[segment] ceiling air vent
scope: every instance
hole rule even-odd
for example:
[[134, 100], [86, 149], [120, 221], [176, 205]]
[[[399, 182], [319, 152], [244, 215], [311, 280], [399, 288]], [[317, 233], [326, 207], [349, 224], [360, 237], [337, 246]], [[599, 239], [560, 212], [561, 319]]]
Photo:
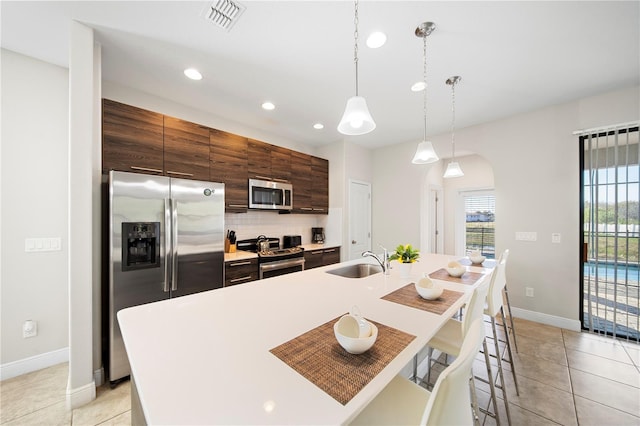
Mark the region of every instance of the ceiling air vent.
[[229, 0], [217, 0], [209, 6], [207, 6], [203, 12], [204, 18], [219, 27], [228, 31], [230, 31], [233, 26], [245, 10], [246, 7], [237, 2]]

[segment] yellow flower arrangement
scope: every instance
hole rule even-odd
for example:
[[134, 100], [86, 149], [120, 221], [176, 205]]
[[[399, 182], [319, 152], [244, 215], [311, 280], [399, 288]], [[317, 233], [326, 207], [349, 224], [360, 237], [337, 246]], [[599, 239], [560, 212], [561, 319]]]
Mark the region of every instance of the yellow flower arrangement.
[[401, 263], [413, 263], [418, 261], [419, 255], [419, 250], [412, 247], [411, 244], [403, 245], [401, 244], [396, 247], [395, 252], [388, 258], [391, 260], [397, 260]]

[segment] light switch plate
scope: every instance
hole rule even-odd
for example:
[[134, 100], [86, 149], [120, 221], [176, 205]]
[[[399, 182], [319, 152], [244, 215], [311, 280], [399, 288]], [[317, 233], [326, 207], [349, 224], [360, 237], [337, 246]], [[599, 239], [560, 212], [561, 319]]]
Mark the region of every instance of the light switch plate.
[[520, 231], [515, 233], [515, 239], [521, 241], [536, 241], [537, 239], [537, 232], [524, 232]]
[[56, 237], [54, 238], [29, 238], [25, 239], [25, 252], [34, 252], [57, 251], [61, 250], [61, 237]]
[[551, 237], [552, 243], [561, 243], [561, 234], [559, 233], [552, 233], [552, 239]]

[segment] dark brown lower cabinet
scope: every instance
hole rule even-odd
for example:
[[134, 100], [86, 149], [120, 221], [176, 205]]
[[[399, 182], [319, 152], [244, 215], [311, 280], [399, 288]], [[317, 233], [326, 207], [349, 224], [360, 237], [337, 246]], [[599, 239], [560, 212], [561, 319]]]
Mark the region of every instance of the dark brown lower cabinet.
[[225, 287], [228, 286], [245, 283], [259, 279], [258, 259], [256, 258], [249, 259], [225, 262]]
[[310, 269], [328, 265], [338, 263], [340, 262], [340, 247], [333, 247], [329, 248], [325, 248], [313, 250], [307, 250], [304, 252], [305, 264], [305, 269]]

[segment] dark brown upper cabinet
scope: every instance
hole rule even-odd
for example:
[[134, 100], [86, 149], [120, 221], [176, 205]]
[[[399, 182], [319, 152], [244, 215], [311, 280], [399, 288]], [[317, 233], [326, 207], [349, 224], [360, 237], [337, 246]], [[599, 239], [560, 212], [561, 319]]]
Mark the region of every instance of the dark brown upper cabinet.
[[[313, 213], [320, 214], [328, 214], [329, 202], [329, 164], [328, 160], [311, 156], [312, 170], [312, 203]], [[295, 196], [295, 188], [294, 190], [294, 198]]]
[[311, 155], [293, 151], [291, 154], [291, 182], [294, 188], [293, 195], [293, 213], [313, 213], [312, 202], [312, 170]]
[[164, 116], [164, 171], [166, 176], [207, 181], [211, 178], [209, 168], [210, 154], [209, 128], [204, 126], [176, 118]]
[[103, 150], [102, 162], [104, 172], [111, 170], [145, 173], [164, 174], [164, 132], [163, 115], [110, 100], [103, 99], [103, 121], [102, 128], [103, 138], [102, 142]]
[[247, 138], [214, 129], [210, 129], [210, 181], [221, 182], [225, 184], [225, 211], [230, 212], [246, 212], [248, 208], [248, 142]]

